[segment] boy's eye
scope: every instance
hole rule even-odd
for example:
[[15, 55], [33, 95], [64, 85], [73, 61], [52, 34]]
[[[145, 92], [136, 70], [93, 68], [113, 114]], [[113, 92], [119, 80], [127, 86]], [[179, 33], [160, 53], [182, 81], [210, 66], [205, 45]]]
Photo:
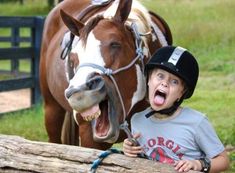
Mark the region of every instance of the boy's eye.
[[164, 78], [164, 75], [162, 73], [158, 73], [157, 76], [157, 78], [162, 79]]
[[177, 85], [179, 84], [179, 81], [176, 79], [172, 79], [171, 82], [172, 84]]

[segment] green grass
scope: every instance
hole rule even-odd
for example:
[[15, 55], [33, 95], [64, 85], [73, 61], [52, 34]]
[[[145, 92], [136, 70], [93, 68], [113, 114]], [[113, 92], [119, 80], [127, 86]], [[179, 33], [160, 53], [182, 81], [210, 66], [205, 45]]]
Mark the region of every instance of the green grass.
[[[185, 0], [178, 1], [172, 0], [140, 0], [150, 9], [158, 13], [166, 20], [170, 27], [172, 32], [174, 45], [179, 45], [188, 49], [196, 56], [199, 62], [200, 70], [200, 76], [194, 96], [189, 100], [184, 102], [183, 106], [189, 106], [207, 114], [224, 145], [235, 145], [235, 71], [233, 70], [235, 66], [235, 34], [234, 30], [235, 26], [234, 20], [235, 12], [234, 8], [235, 4], [235, 0], [207, 0], [209, 1], [199, 0], [195, 1]], [[48, 141], [43, 123], [43, 112], [40, 104], [31, 110], [7, 115], [0, 118], [0, 133], [5, 134], [12, 134], [22, 136], [28, 139], [42, 141]], [[16, 4], [0, 4], [0, 15], [21, 15], [25, 16], [38, 15], [46, 15], [48, 11], [45, 1], [33, 0], [28, 0], [25, 6], [20, 6]], [[230, 153], [231, 163], [231, 169], [226, 173], [235, 172], [235, 153]], [[0, 70], [5, 68], [9, 70], [9, 63], [0, 61]], [[20, 69], [29, 71], [27, 61], [23, 61]], [[0, 30], [0, 34], [8, 32]], [[122, 146], [117, 144], [117, 148]]]
[[44, 126], [43, 113], [42, 107], [40, 104], [28, 110], [22, 110], [18, 112], [14, 113], [9, 113], [2, 116], [0, 116], [0, 134], [16, 135], [21, 136], [28, 139], [36, 141], [47, 141], [47, 136], [46, 131]]

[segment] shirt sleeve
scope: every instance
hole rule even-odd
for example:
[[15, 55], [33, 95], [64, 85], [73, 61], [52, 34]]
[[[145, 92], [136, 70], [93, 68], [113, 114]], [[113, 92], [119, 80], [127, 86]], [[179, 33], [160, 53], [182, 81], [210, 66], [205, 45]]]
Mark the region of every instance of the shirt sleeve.
[[199, 124], [197, 128], [197, 131], [196, 140], [198, 144], [200, 149], [205, 153], [206, 157], [211, 158], [212, 158], [223, 152], [225, 148], [219, 138], [210, 122], [209, 122], [207, 117], [205, 116]]

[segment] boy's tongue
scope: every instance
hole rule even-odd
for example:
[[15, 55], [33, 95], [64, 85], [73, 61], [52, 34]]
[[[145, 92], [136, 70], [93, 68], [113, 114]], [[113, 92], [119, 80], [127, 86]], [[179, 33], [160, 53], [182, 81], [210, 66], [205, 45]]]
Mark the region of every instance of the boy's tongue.
[[154, 104], [159, 105], [163, 105], [165, 101], [165, 97], [164, 97], [160, 95], [156, 95], [154, 98]]

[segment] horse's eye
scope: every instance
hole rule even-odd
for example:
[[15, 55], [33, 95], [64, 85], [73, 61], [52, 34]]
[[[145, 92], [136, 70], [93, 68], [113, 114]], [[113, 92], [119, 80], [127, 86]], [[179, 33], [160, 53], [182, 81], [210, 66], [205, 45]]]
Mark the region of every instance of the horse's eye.
[[120, 43], [116, 42], [111, 42], [110, 45], [111, 48], [116, 48], [114, 49], [119, 48], [121, 47]]

